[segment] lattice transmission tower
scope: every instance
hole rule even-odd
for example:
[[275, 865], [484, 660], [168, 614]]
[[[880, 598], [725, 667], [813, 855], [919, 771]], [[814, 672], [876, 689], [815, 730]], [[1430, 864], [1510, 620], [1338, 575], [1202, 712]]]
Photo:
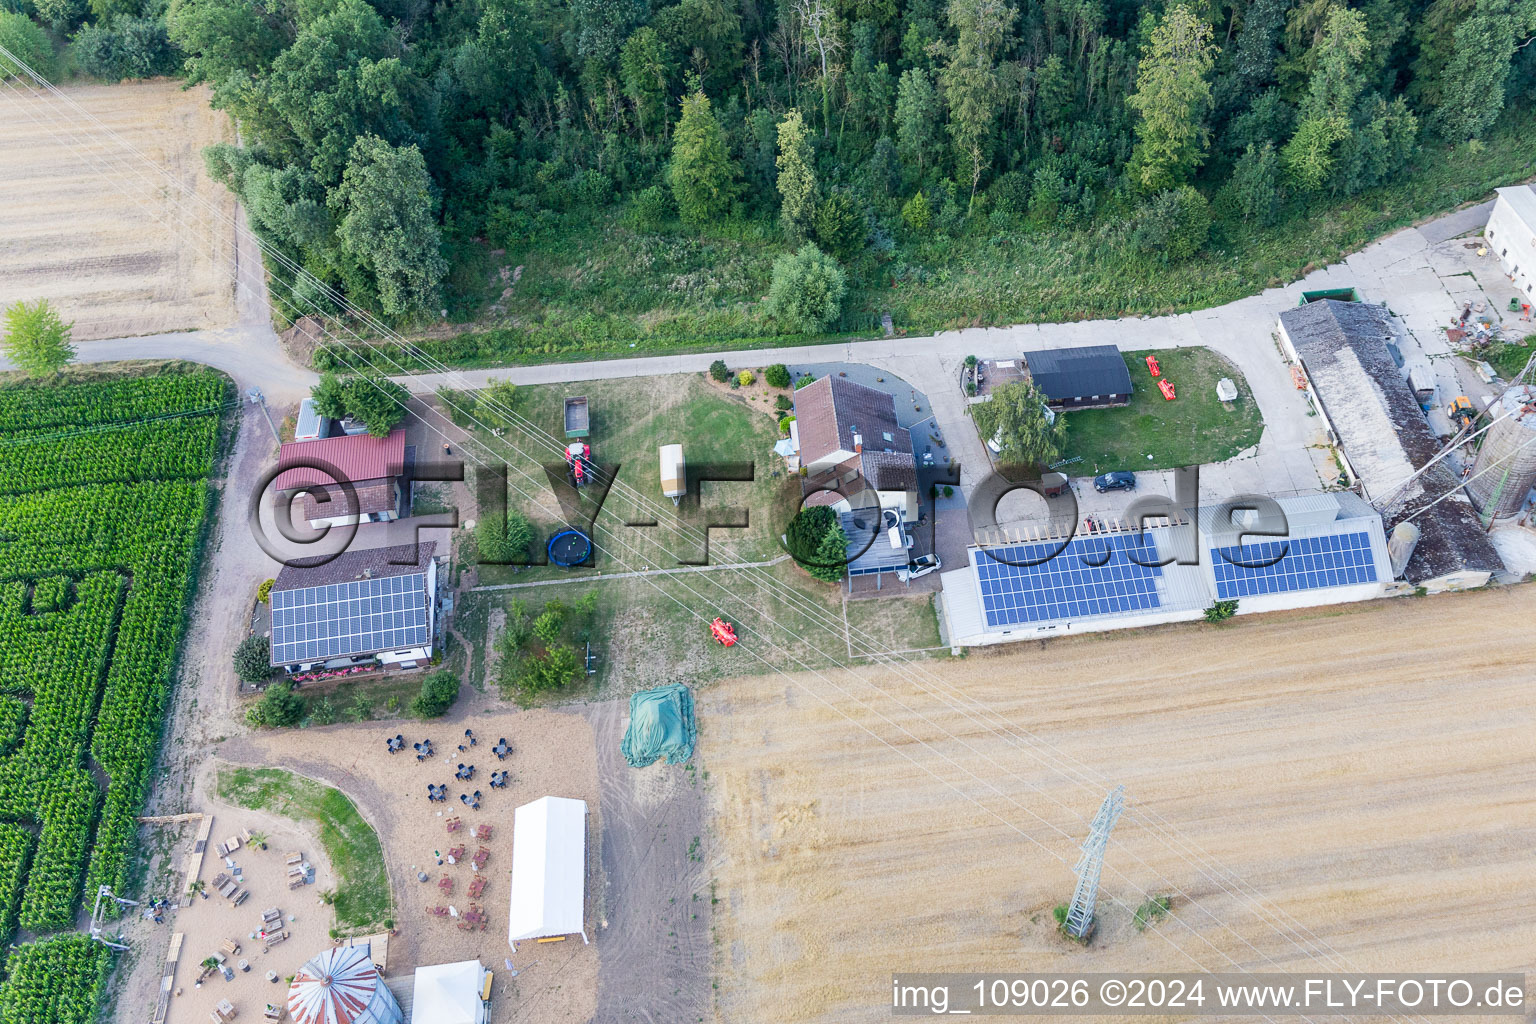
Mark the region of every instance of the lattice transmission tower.
[[1108, 793], [1091, 823], [1090, 832], [1082, 847], [1082, 854], [1074, 870], [1079, 877], [1064, 925], [1066, 932], [1075, 939], [1084, 940], [1091, 931], [1104, 856], [1111, 831], [1122, 813], [1124, 804], [1124, 786], [1117, 786]]

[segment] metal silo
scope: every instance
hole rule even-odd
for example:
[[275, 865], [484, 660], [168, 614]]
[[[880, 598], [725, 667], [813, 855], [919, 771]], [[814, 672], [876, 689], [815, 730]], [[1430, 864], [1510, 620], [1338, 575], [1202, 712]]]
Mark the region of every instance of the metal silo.
[[1511, 516], [1519, 512], [1524, 505], [1527, 493], [1536, 481], [1536, 385], [1517, 385], [1503, 394], [1492, 418], [1505, 417], [1488, 430], [1467, 484], [1468, 493], [1481, 512], [1483, 521]]

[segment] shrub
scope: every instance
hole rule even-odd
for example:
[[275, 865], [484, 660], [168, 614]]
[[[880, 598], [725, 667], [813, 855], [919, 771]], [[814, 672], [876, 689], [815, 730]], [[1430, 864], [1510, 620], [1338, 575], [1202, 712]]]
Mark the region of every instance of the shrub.
[[764, 369], [764, 380], [770, 386], [775, 388], [786, 389], [790, 387], [792, 382], [788, 367], [780, 363], [770, 365]]
[[338, 714], [337, 708], [329, 695], [324, 695], [312, 704], [309, 710], [310, 719], [313, 724], [324, 726], [332, 724], [337, 720]]
[[519, 510], [511, 509], [504, 513], [488, 513], [476, 522], [474, 531], [476, 560], [479, 564], [506, 565], [527, 564], [534, 539], [534, 529], [530, 521]]
[[605, 207], [613, 201], [613, 181], [605, 174], [595, 169], [588, 169], [577, 178], [575, 187], [576, 201], [581, 205], [593, 207]]
[[744, 369], [737, 376], [737, 380], [738, 386], [743, 387], [751, 386], [755, 381], [755, 377], [752, 371]]
[[815, 382], [817, 378], [811, 375], [807, 374], [802, 376], [795, 381], [794, 388], [797, 390], [810, 384]]
[[772, 283], [767, 301], [768, 310], [773, 317], [790, 330], [808, 333], [824, 328], [838, 317], [842, 299], [846, 292], [846, 280], [843, 271], [835, 259], [825, 254], [813, 244], [808, 243], [796, 252], [781, 256], [774, 261], [772, 269]]
[[1204, 617], [1207, 622], [1216, 623], [1224, 621], [1235, 615], [1238, 607], [1238, 600], [1222, 600], [1215, 603], [1204, 610]]
[[271, 675], [268, 644], [265, 638], [253, 635], [246, 638], [237, 646], [233, 656], [233, 663], [236, 674], [243, 682], [250, 683], [260, 682]]
[[457, 698], [460, 687], [460, 679], [450, 671], [440, 670], [429, 675], [423, 680], [421, 692], [411, 701], [410, 710], [415, 717], [423, 719], [440, 717], [447, 712]]
[[275, 584], [275, 580], [269, 577], [258, 586], [257, 595], [258, 602], [265, 604], [269, 602], [271, 591]]
[[784, 412], [793, 408], [793, 401], [788, 395], [778, 395], [775, 399], [775, 407], [777, 411]]
[[712, 378], [718, 382], [725, 383], [731, 379], [731, 374], [725, 362], [720, 359], [716, 359], [711, 364], [709, 368], [709, 373]]
[[664, 226], [675, 214], [670, 192], [660, 185], [652, 185], [638, 192], [631, 201], [627, 213], [626, 218], [633, 227], [655, 230]]
[[1191, 186], [1181, 186], [1158, 194], [1138, 212], [1132, 236], [1133, 243], [1142, 252], [1159, 256], [1166, 261], [1178, 261], [1194, 256], [1205, 244], [1209, 237], [1211, 218], [1208, 202], [1203, 195]]
[[795, 416], [785, 416], [779, 420], [778, 424], [781, 435], [788, 437], [790, 433], [790, 426], [795, 420]]
[[304, 701], [292, 689], [291, 685], [284, 682], [269, 687], [261, 699], [247, 709], [246, 718], [251, 725], [264, 728], [281, 728], [295, 726], [302, 719], [305, 709]]

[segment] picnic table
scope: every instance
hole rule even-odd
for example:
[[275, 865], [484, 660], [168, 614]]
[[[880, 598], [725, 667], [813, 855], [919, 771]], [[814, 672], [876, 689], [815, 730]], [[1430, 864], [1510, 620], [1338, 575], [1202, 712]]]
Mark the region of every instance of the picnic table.
[[463, 844], [452, 847], [448, 852], [448, 856], [454, 860], [461, 859], [466, 851], [466, 847]]
[[476, 877], [471, 882], [468, 889], [468, 896], [472, 899], [480, 898], [489, 882], [485, 877]]
[[491, 750], [499, 759], [504, 760], [511, 752], [511, 746], [504, 737], [499, 739], [497, 744]]
[[446, 895], [452, 895], [454, 888], [454, 882], [452, 878], [446, 875], [441, 878], [438, 884], [439, 889]]
[[477, 851], [473, 858], [474, 865], [478, 868], [483, 867], [490, 856], [490, 850], [482, 845]]
[[455, 816], [446, 820], [445, 824], [447, 832], [452, 833], [458, 831], [461, 826], [461, 821], [459, 817]]
[[487, 841], [492, 838], [493, 830], [493, 826], [486, 824], [476, 825], [474, 831], [474, 835], [478, 840]]

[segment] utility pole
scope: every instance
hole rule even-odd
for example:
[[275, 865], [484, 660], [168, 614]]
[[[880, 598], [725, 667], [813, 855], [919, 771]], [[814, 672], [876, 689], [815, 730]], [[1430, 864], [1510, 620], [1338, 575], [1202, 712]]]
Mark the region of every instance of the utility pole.
[[249, 401], [260, 408], [271, 430], [275, 440], [281, 443], [281, 439], [264, 402], [264, 397], [259, 387], [253, 386], [247, 390], [246, 395]]
[[1092, 929], [1103, 860], [1110, 833], [1123, 811], [1124, 785], [1116, 787], [1108, 793], [1091, 823], [1090, 832], [1082, 847], [1082, 854], [1074, 870], [1079, 879], [1063, 926], [1070, 937], [1085, 941]]

